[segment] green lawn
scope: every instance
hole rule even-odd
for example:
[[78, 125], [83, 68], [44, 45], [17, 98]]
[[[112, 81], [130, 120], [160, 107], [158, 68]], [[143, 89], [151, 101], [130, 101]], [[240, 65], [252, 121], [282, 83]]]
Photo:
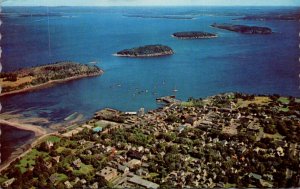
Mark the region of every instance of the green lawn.
[[279, 108], [279, 111], [286, 112], [290, 111], [289, 110], [289, 108], [287, 107], [285, 108]]
[[253, 99], [255, 100], [248, 100], [238, 99], [237, 106], [240, 107], [248, 107], [249, 105], [249, 104], [253, 103], [259, 105], [266, 105], [271, 101], [269, 97], [259, 96], [258, 96]]
[[49, 136], [46, 140], [47, 141], [54, 142], [58, 142], [62, 139], [60, 137], [54, 136]]
[[38, 150], [34, 149], [33, 150], [23, 157], [19, 162], [20, 163], [15, 166], [18, 167], [22, 173], [26, 172], [27, 168], [31, 168], [34, 164], [35, 166], [35, 159], [39, 156], [44, 156], [46, 160], [47, 157], [49, 157], [49, 154], [45, 152], [39, 152]]
[[149, 173], [149, 176], [147, 177], [153, 178], [159, 176], [159, 174], [157, 173]]
[[77, 175], [86, 175], [94, 171], [94, 169], [92, 165], [87, 165], [83, 163], [82, 162], [80, 169], [78, 170], [74, 170], [74, 174]]
[[188, 107], [192, 107], [194, 105], [193, 102], [189, 101], [191, 102], [181, 102], [181, 106]]
[[55, 183], [56, 184], [60, 183], [58, 182], [63, 182], [67, 180], [68, 180], [68, 176], [64, 174], [58, 173], [53, 174], [56, 176], [57, 180]]
[[226, 183], [224, 187], [225, 188], [236, 188], [236, 184]]
[[284, 97], [281, 97], [277, 100], [282, 103], [287, 104], [290, 102], [288, 98]]
[[60, 146], [56, 149], [57, 153], [62, 153], [63, 150], [65, 150], [65, 147], [62, 147]]

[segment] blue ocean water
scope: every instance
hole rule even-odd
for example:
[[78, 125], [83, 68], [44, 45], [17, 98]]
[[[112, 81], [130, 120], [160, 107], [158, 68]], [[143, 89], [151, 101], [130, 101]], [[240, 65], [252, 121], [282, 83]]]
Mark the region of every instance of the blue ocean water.
[[[64, 60], [70, 60], [82, 63], [97, 61], [97, 65], [106, 71], [101, 77], [88, 78], [68, 82], [51, 87], [27, 93], [5, 96], [0, 98], [4, 112], [10, 111], [47, 118], [54, 122], [58, 122], [74, 112], [82, 113], [87, 118], [91, 117], [95, 111], [107, 107], [114, 108], [125, 111], [135, 111], [142, 107], [148, 109], [155, 109], [158, 105], [155, 101], [156, 97], [174, 94], [173, 90], [177, 88], [176, 96], [180, 99], [185, 100], [191, 97], [197, 98], [232, 91], [261, 94], [274, 94], [300, 96], [299, 86], [300, 82], [299, 77], [300, 65], [298, 61], [299, 53], [299, 23], [295, 21], [259, 21], [233, 20], [249, 14], [261, 14], [277, 12], [299, 12], [300, 8], [260, 7], [49, 7], [3, 7], [2, 24], [0, 28], [2, 35], [1, 45], [3, 70], [6, 71]], [[176, 53], [172, 56], [156, 58], [138, 59], [115, 57], [111, 55], [119, 50], [149, 44], [160, 44], [167, 45], [173, 48]], [[209, 27], [214, 22], [266, 26], [275, 30], [273, 35], [245, 35]], [[220, 38], [205, 40], [180, 40], [170, 37], [173, 32], [193, 30], [217, 33]], [[154, 16], [191, 16], [195, 19], [142, 18], [125, 16], [126, 15], [142, 15]], [[44, 16], [48, 12], [50, 16]]]

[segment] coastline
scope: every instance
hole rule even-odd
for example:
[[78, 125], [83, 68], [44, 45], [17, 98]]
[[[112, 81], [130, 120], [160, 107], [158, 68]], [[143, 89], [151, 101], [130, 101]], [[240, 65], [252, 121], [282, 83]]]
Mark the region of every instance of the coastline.
[[32, 90], [37, 89], [53, 84], [57, 83], [61, 83], [69, 81], [83, 78], [88, 77], [93, 77], [98, 76], [104, 73], [102, 69], [101, 72], [96, 74], [84, 75], [76, 76], [64, 79], [54, 80], [49, 81], [45, 83], [40, 84], [32, 86], [26, 87], [22, 89], [12, 91], [8, 92], [1, 93], [0, 96], [0, 97], [3, 96], [19, 93], [26, 92]]

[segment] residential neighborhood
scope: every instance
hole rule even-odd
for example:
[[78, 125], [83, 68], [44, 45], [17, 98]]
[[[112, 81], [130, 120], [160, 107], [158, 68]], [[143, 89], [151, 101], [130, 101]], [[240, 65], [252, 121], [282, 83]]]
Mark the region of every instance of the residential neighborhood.
[[[78, 128], [63, 133], [59, 136], [51, 136], [34, 148], [29, 154], [11, 164], [9, 168], [1, 174], [0, 181], [2, 188], [99, 188], [103, 187], [114, 188], [170, 188], [174, 187], [183, 188], [212, 188], [253, 187], [258, 188], [265, 187], [269, 188], [280, 187], [300, 187], [300, 133], [300, 100], [292, 97], [281, 97], [277, 95], [267, 96], [258, 96], [235, 93], [226, 93], [202, 99], [195, 99], [191, 98], [186, 102], [172, 100], [158, 109], [146, 112], [143, 108], [134, 113], [123, 112], [111, 109], [105, 109], [95, 113], [94, 117]], [[167, 98], [162, 98], [165, 102]]]

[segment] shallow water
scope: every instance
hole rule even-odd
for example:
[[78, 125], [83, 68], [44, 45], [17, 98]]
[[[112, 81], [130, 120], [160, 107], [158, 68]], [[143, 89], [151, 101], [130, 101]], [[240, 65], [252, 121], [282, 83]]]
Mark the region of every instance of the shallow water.
[[1, 147], [0, 148], [1, 158], [1, 162], [0, 164], [4, 162], [11, 154], [14, 151], [19, 147], [23, 145], [30, 140], [34, 138], [34, 133], [30, 131], [21, 130], [13, 127], [1, 124], [0, 125], [0, 129], [1, 133], [0, 140]]

